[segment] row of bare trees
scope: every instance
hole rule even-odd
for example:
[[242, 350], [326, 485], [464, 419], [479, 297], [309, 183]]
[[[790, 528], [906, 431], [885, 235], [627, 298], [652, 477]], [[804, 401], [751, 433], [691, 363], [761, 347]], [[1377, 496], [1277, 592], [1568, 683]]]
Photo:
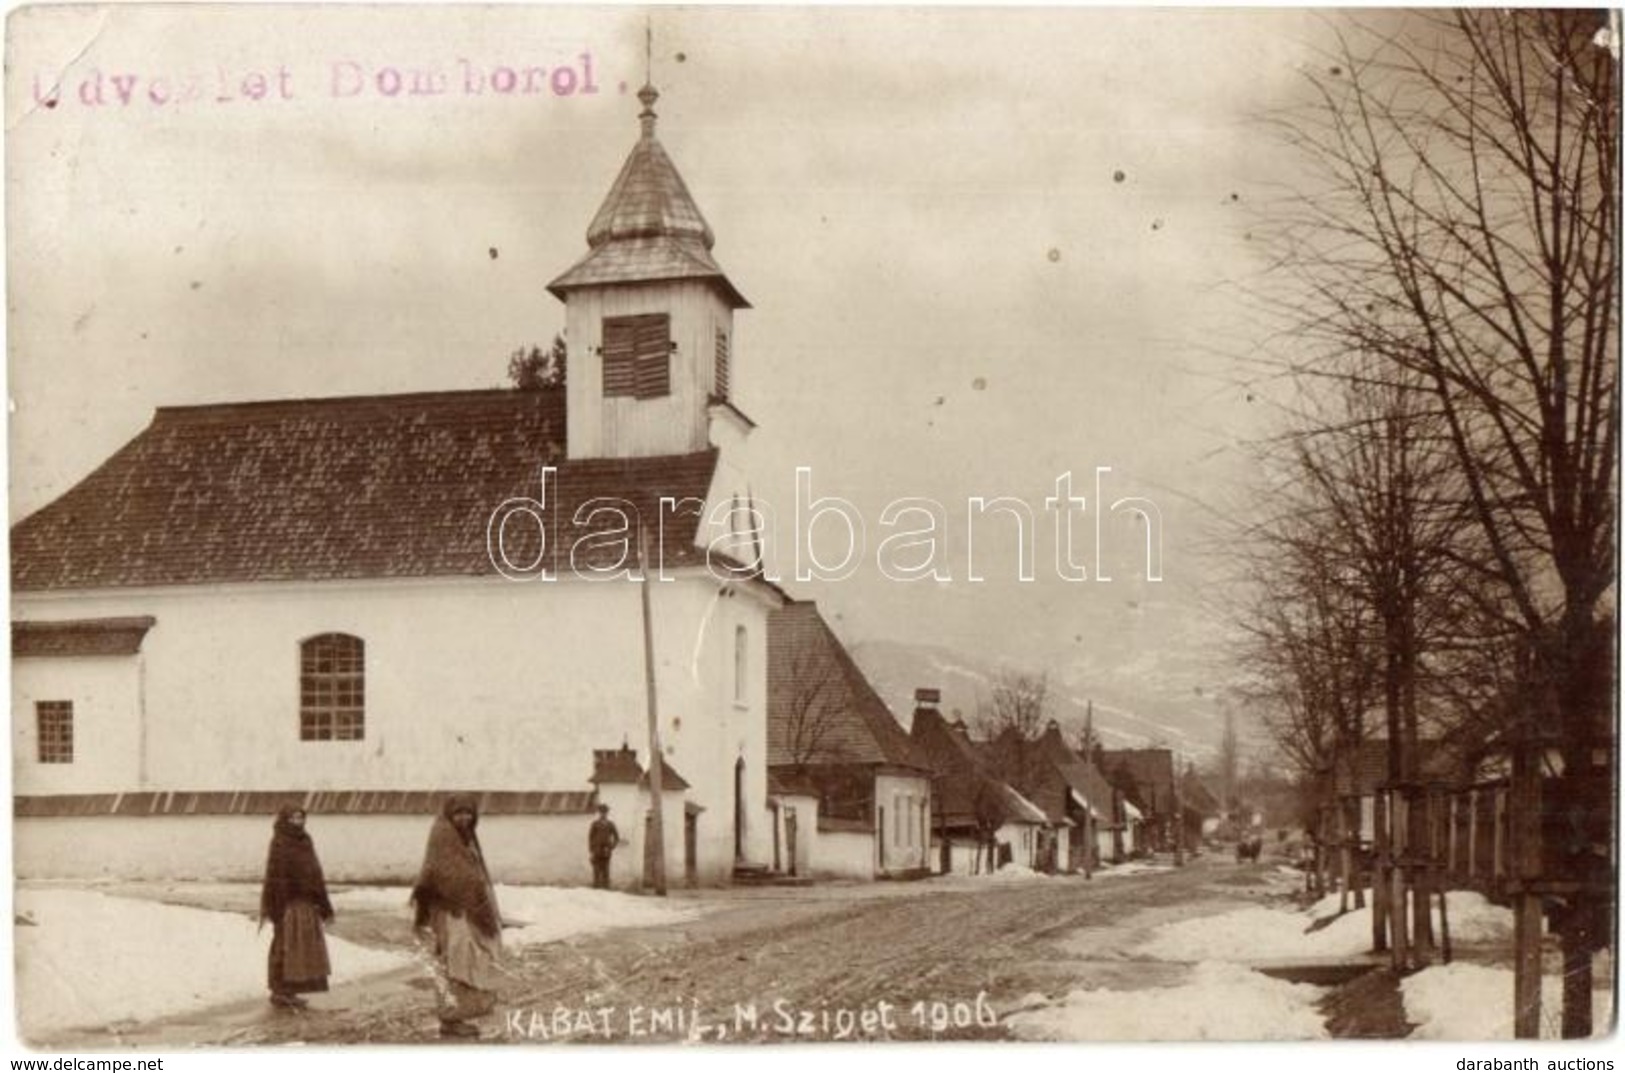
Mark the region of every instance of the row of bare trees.
[[[1299, 151], [1308, 176], [1275, 217], [1280, 268], [1266, 293], [1269, 312], [1287, 317], [1270, 370], [1292, 384], [1289, 428], [1269, 445], [1260, 470], [1270, 508], [1252, 532], [1248, 613], [1250, 685], [1282, 752], [1307, 776], [1327, 773], [1374, 735], [1386, 738], [1388, 784], [1414, 787], [1423, 775], [1423, 741], [1437, 737], [1511, 757], [1520, 949], [1518, 989], [1518, 1034], [1530, 1035], [1539, 1020], [1539, 911], [1544, 904], [1563, 943], [1563, 1035], [1589, 1035], [1592, 954], [1610, 941], [1613, 740], [1611, 647], [1616, 605], [1619, 296], [1617, 34], [1601, 11], [1475, 11], [1381, 14], [1341, 30], [1339, 52], [1312, 81], [1313, 104], [1279, 118], [1279, 129]], [[1428, 948], [1428, 870], [1399, 857], [1376, 876], [1377, 942]]]

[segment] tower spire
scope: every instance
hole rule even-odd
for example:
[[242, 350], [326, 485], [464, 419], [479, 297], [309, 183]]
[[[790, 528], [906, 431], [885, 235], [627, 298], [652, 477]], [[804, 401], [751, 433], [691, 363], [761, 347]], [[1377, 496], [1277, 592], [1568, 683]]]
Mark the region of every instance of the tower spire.
[[645, 82], [638, 94], [638, 98], [644, 107], [639, 115], [643, 137], [653, 137], [657, 115], [654, 110], [654, 105], [660, 96], [652, 84], [652, 16], [646, 16], [645, 38], [646, 52], [646, 75]]

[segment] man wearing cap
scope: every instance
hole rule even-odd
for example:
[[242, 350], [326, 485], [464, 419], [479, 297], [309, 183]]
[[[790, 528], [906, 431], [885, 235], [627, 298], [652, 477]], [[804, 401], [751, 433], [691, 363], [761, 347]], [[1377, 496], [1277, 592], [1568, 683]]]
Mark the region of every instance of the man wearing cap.
[[598, 817], [591, 825], [589, 831], [589, 852], [593, 873], [593, 887], [597, 889], [609, 889], [609, 874], [611, 855], [620, 842], [617, 828], [608, 818], [609, 806], [601, 803], [598, 807]]

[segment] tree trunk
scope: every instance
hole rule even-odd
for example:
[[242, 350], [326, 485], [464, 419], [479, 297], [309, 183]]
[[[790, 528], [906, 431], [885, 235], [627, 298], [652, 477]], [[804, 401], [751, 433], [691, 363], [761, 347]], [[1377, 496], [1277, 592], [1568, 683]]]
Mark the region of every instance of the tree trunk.
[[1431, 962], [1431, 952], [1434, 946], [1431, 891], [1432, 851], [1428, 801], [1425, 791], [1413, 783], [1409, 789], [1407, 847], [1407, 857], [1412, 863], [1409, 871], [1412, 893], [1412, 947], [1414, 964], [1423, 968]]
[[1563, 976], [1562, 1036], [1566, 1039], [1589, 1038], [1593, 1033], [1592, 1014], [1593, 985], [1592, 972], [1592, 943], [1587, 930], [1576, 921], [1571, 921], [1562, 936]]
[[1524, 892], [1515, 897], [1515, 1011], [1514, 1036], [1518, 1039], [1538, 1039], [1541, 1019], [1541, 900], [1539, 895]]
[[1541, 973], [1542, 897], [1530, 887], [1539, 877], [1541, 858], [1540, 838], [1541, 781], [1536, 748], [1525, 739], [1514, 744], [1508, 823], [1511, 847], [1511, 867], [1507, 870], [1515, 891], [1514, 1036], [1520, 1039], [1538, 1039], [1541, 1019]]

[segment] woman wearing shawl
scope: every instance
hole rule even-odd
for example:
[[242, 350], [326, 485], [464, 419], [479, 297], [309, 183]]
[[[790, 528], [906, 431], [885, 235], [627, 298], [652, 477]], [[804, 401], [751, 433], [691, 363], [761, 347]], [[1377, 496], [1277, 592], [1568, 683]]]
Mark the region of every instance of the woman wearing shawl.
[[273, 1005], [302, 1008], [306, 1003], [299, 993], [326, 991], [330, 967], [322, 924], [334, 918], [322, 871], [310, 835], [304, 829], [306, 813], [296, 806], [285, 806], [277, 813], [262, 889], [259, 923], [269, 920], [273, 927], [268, 966], [268, 985]]
[[422, 868], [412, 894], [416, 927], [440, 961], [445, 985], [440, 991], [441, 1035], [457, 1037], [478, 1037], [479, 1029], [469, 1021], [490, 1013], [496, 1002], [501, 919], [494, 892], [476, 834], [478, 808], [472, 795], [454, 794], [447, 799], [430, 832]]

